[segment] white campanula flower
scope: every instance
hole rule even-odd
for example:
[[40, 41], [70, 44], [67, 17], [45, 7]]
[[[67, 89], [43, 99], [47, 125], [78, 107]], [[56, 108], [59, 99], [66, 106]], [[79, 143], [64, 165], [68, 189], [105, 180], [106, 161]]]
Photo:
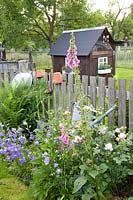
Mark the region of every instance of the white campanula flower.
[[105, 143], [105, 148], [104, 149], [106, 150], [113, 151], [113, 148], [111, 143], [107, 143], [106, 145]]

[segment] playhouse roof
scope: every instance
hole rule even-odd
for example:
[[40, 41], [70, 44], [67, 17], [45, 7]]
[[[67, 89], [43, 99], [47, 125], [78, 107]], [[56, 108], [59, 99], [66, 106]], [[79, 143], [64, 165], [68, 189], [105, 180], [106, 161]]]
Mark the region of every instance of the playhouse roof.
[[116, 43], [118, 42], [114, 41], [110, 34], [108, 30], [105, 26], [101, 26], [103, 27], [98, 27], [86, 29], [80, 29], [67, 31], [63, 31], [62, 35], [59, 38], [56, 42], [52, 47], [50, 50], [49, 54], [51, 55], [60, 56], [65, 56], [69, 47], [70, 43], [69, 44], [70, 38], [70, 36], [72, 32], [74, 33], [76, 46], [77, 46], [77, 55], [80, 56], [85, 56], [89, 55], [93, 48], [96, 43], [104, 31], [105, 31], [109, 34], [110, 40], [112, 43]]

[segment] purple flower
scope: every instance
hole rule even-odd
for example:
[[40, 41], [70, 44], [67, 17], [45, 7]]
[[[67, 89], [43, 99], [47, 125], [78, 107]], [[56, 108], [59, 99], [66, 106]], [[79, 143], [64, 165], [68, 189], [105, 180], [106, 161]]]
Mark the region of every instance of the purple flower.
[[35, 141], [35, 146], [38, 146], [39, 144], [39, 142], [37, 141]]
[[20, 136], [18, 139], [19, 142], [23, 144], [25, 144], [27, 142], [25, 137], [24, 136]]
[[16, 132], [16, 128], [12, 128], [11, 130], [12, 132]]
[[6, 157], [6, 161], [9, 162], [11, 161], [11, 158], [10, 157]]
[[35, 158], [37, 157], [33, 156], [29, 159], [33, 161], [37, 159]]
[[51, 132], [49, 130], [46, 135], [47, 138], [50, 138], [51, 134]]
[[33, 140], [35, 137], [33, 134], [30, 134], [30, 140]]
[[11, 159], [16, 159], [20, 156], [17, 154], [12, 154], [11, 157]]
[[0, 132], [0, 136], [3, 137], [5, 135], [4, 132]]
[[58, 167], [58, 163], [54, 163], [54, 168], [57, 168]]
[[44, 162], [47, 166], [50, 162], [50, 158], [49, 157], [45, 157]]
[[17, 131], [16, 132], [16, 133], [21, 134], [23, 129], [19, 127]]
[[0, 149], [0, 154], [6, 155], [5, 154], [7, 153], [6, 149]]
[[26, 158], [24, 156], [23, 158], [19, 160], [19, 161], [21, 165], [25, 163], [26, 162]]
[[56, 174], [60, 174], [61, 170], [59, 169], [57, 169], [56, 172]]

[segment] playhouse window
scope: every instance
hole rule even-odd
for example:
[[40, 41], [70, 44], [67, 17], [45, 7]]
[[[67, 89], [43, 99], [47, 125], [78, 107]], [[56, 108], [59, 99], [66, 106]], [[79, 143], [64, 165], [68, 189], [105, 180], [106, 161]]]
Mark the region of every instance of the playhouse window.
[[98, 68], [99, 70], [100, 66], [108, 64], [108, 57], [99, 57], [98, 60]]

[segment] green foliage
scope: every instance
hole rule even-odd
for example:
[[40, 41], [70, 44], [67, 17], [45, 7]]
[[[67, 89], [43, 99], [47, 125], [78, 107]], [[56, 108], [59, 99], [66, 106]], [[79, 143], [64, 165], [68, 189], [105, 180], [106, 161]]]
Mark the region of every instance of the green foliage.
[[[36, 141], [39, 141], [39, 147], [36, 153], [36, 157], [38, 154], [38, 158], [35, 162], [36, 167], [33, 168], [33, 179], [30, 186], [32, 192], [35, 199], [55, 199], [64, 197], [66, 199], [94, 199], [92, 198], [107, 199], [103, 196], [107, 193], [110, 193], [113, 186], [120, 182], [130, 173], [131, 157], [129, 148], [129, 144], [131, 144], [130, 134], [125, 133], [125, 128], [117, 129], [114, 131], [109, 131], [106, 126], [101, 125], [93, 128], [90, 123], [88, 128], [88, 121], [72, 122], [71, 124], [71, 118], [69, 112], [61, 113], [62, 112], [55, 114], [51, 113], [47, 123], [41, 125], [40, 129], [36, 129]], [[68, 137], [69, 144], [64, 144], [61, 138], [62, 130], [62, 126], [66, 136]], [[48, 163], [44, 162], [46, 157], [51, 158]], [[59, 164], [57, 168], [53, 167], [55, 163]], [[85, 115], [89, 115], [89, 111], [85, 111]], [[59, 174], [57, 173], [57, 169], [59, 169]]]
[[46, 109], [45, 104], [47, 96], [46, 91], [46, 86], [45, 82], [41, 81], [38, 80], [36, 84], [31, 86], [31, 88], [28, 87], [24, 85], [20, 85], [20, 86], [16, 88], [12, 88], [12, 86], [10, 85], [5, 85], [5, 87], [0, 89], [0, 121], [4, 124], [9, 127], [16, 127], [23, 126], [23, 122], [26, 121], [30, 129], [34, 129], [36, 126], [36, 119], [40, 119], [41, 115], [45, 116]]

